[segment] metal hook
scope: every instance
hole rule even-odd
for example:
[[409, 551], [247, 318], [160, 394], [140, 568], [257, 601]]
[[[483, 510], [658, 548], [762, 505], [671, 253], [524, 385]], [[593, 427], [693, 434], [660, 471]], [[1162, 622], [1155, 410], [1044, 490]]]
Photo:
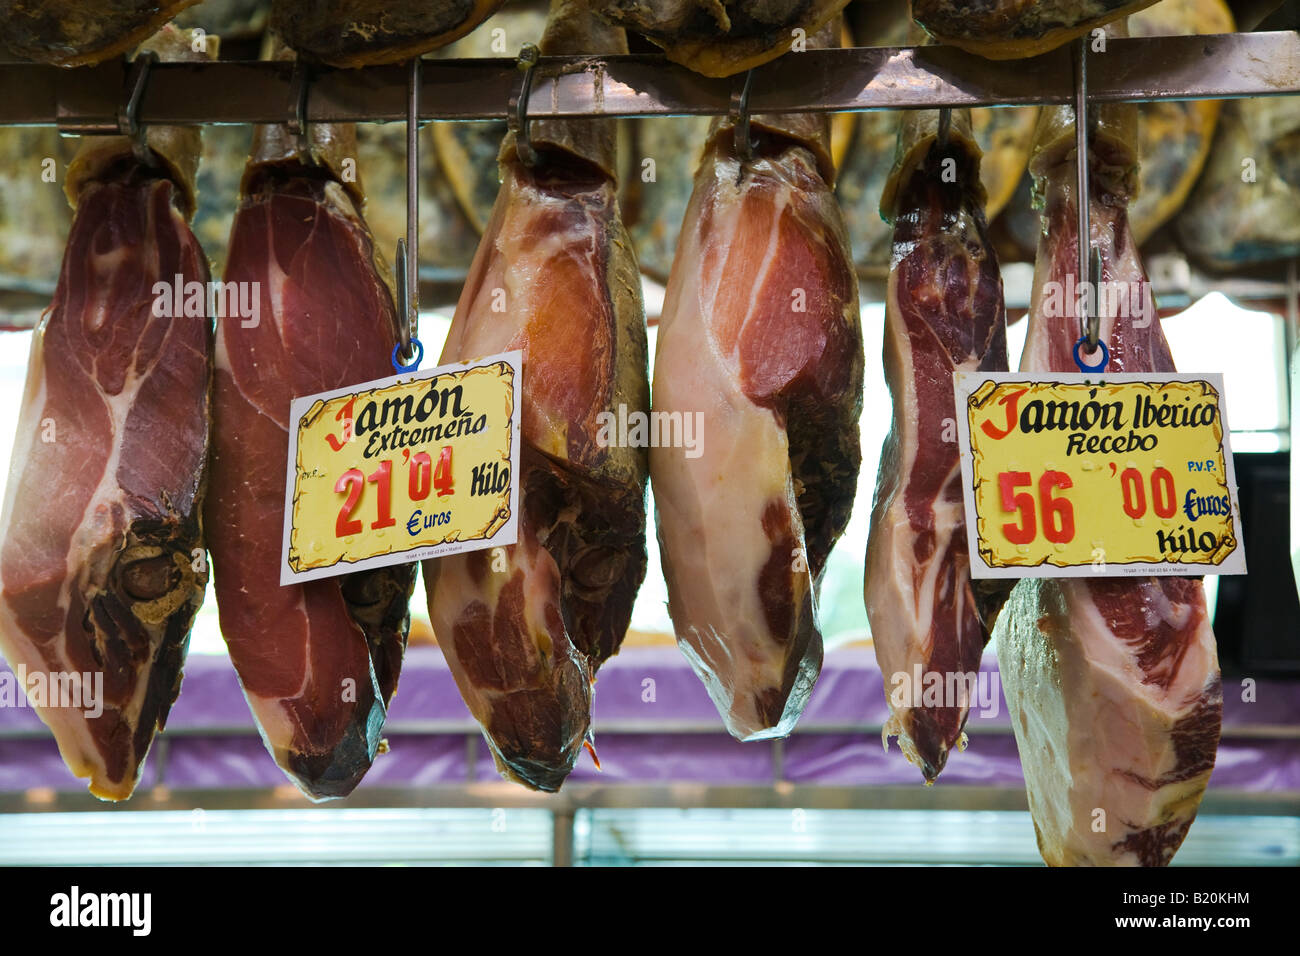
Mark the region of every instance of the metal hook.
[[288, 129], [296, 136], [299, 151], [307, 162], [311, 160], [309, 129], [306, 117], [309, 91], [311, 80], [309, 65], [301, 60], [295, 60], [291, 77], [290, 96], [291, 113], [287, 123]]
[[952, 121], [952, 109], [946, 107], [939, 110], [939, 120], [937, 134], [937, 143], [940, 148], [945, 148], [949, 143]]
[[529, 136], [527, 112], [535, 70], [540, 57], [540, 50], [535, 44], [527, 43], [522, 46], [516, 65], [525, 72], [518, 92], [512, 96], [508, 105], [507, 120], [509, 130], [515, 133], [515, 147], [517, 156], [523, 165], [530, 168], [538, 163], [538, 155], [533, 147]]
[[751, 136], [750, 97], [755, 70], [751, 68], [746, 74], [742, 88], [738, 91], [733, 90], [731, 98], [731, 115], [733, 122], [734, 149], [742, 161], [746, 162], [752, 159], [755, 143]]
[[[408, 259], [406, 242], [405, 238], [399, 238], [397, 243], [396, 266], [397, 294], [397, 315], [399, 327], [399, 341], [392, 350], [391, 361], [394, 370], [399, 374], [418, 370], [424, 356], [423, 346], [419, 339], [412, 334], [412, 326], [415, 320], [415, 312], [412, 305], [412, 287], [408, 273], [408, 268], [412, 260]], [[414, 346], [414, 356], [412, 362], [407, 363], [400, 357], [411, 351]]]
[[148, 81], [151, 69], [158, 59], [157, 54], [152, 51], [144, 51], [139, 54], [131, 64], [129, 79], [130, 91], [126, 104], [120, 111], [117, 119], [119, 132], [131, 138], [133, 155], [141, 162], [149, 165], [153, 163], [152, 153], [147, 143], [145, 128], [140, 125], [138, 119], [138, 112]]
[[[399, 373], [418, 369], [423, 357], [423, 348], [418, 338], [418, 225], [419, 193], [419, 104], [422, 71], [420, 56], [415, 56], [410, 63], [408, 78], [407, 129], [407, 237], [397, 242], [396, 268], [399, 341], [393, 352], [392, 361], [394, 367]], [[401, 364], [412, 359], [409, 365]]]
[[1092, 294], [1093, 309], [1088, 309], [1088, 292], [1075, 296], [1079, 314], [1081, 339], [1089, 356], [1096, 351], [1100, 342], [1100, 318], [1097, 293], [1101, 274], [1100, 253], [1093, 251], [1090, 228], [1090, 186], [1089, 163], [1090, 126], [1096, 115], [1088, 109], [1087, 76], [1088, 37], [1081, 37], [1076, 48], [1075, 65], [1075, 102], [1077, 173], [1078, 283], [1086, 283]]

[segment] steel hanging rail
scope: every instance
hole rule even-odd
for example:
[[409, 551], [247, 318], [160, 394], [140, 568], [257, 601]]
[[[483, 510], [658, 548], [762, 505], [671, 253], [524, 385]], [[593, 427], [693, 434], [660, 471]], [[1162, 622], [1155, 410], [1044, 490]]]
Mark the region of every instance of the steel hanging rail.
[[[951, 47], [852, 48], [791, 53], [755, 71], [750, 99], [753, 113], [827, 111], [1071, 103], [1074, 93], [1070, 44], [1040, 57], [1013, 61], [990, 61]], [[1095, 102], [1215, 99], [1300, 93], [1300, 33], [1278, 32], [1108, 40], [1107, 51], [1090, 55], [1089, 100]], [[590, 116], [718, 115], [727, 113], [734, 88], [745, 76], [717, 79], [702, 78], [653, 54], [600, 57], [542, 57], [537, 67], [529, 108], [530, 119]], [[289, 122], [294, 115], [293, 66], [288, 62], [226, 62], [157, 64], [138, 109], [140, 125], [184, 125]], [[68, 132], [106, 133], [118, 130], [117, 114], [127, 92], [128, 64], [116, 61], [71, 70], [33, 64], [0, 64], [0, 125], [56, 125]], [[424, 60], [420, 100], [421, 120], [503, 120], [520, 79], [514, 58]], [[350, 70], [313, 70], [307, 122], [400, 121], [407, 115], [407, 67], [401, 64]]]

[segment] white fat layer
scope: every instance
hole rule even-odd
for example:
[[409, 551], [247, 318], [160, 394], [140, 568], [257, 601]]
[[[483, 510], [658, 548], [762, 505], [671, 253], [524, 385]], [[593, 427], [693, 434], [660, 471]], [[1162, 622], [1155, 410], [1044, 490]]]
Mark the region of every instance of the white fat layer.
[[[1198, 696], [1218, 671], [1214, 636], [1203, 620], [1168, 691], [1143, 682], [1134, 647], [1108, 630], [1084, 581], [1028, 579], [1018, 585], [997, 623], [996, 638], [1002, 681], [1018, 743], [1041, 848], [1047, 862], [1058, 865], [1137, 864], [1136, 856], [1113, 848], [1129, 834], [1193, 815], [1210, 773], [1152, 790], [1132, 777], [1156, 780], [1176, 768], [1173, 726], [1193, 712]], [[1098, 809], [1105, 811], [1105, 831], [1093, 831]], [[1192, 609], [1168, 607], [1171, 617], [1183, 616]]]

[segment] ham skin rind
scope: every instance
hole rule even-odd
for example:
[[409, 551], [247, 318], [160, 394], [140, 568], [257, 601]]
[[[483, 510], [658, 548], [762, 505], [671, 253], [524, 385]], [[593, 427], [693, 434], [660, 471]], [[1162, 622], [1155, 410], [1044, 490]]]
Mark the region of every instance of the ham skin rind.
[[941, 772], [952, 749], [964, 747], [963, 731], [972, 701], [915, 707], [895, 701], [899, 676], [912, 683], [916, 674], [938, 674], [948, 688], [948, 674], [977, 674], [989, 628], [1006, 591], [971, 579], [955, 421], [954, 374], [958, 371], [1006, 371], [1005, 311], [998, 265], [987, 236], [979, 174], [980, 155], [964, 115], [958, 115], [947, 146], [936, 144], [936, 118], [924, 114], [906, 119], [900, 139], [900, 159], [886, 194], [889, 218], [895, 221], [893, 261], [887, 292], [884, 355], [885, 376], [894, 399], [893, 424], [882, 451], [867, 549], [865, 596], [873, 642], [893, 714], [884, 734], [898, 736], [900, 748], [930, 782]]
[[967, 0], [912, 0], [913, 16], [938, 42], [957, 46], [990, 59], [1011, 59], [1035, 56], [1052, 50], [1082, 35], [1154, 4], [1157, 0], [982, 0], [972, 3]]
[[387, 703], [395, 689], [409, 623], [407, 602], [414, 583], [415, 565], [400, 565], [281, 587], [279, 581], [290, 399], [391, 375], [389, 357], [396, 340], [396, 310], [359, 208], [359, 183], [347, 189], [332, 174], [334, 157], [347, 154], [348, 130], [313, 126], [314, 145], [326, 158], [318, 164], [303, 164], [290, 137], [274, 126], [258, 129], [231, 235], [225, 282], [258, 283], [260, 320], [251, 328], [235, 317], [218, 323], [214, 398], [215, 435], [208, 514], [215, 585], [223, 635], [267, 748], [292, 781], [312, 800], [344, 796], [356, 786], [378, 752]]
[[[1217, 651], [1200, 580], [1174, 577], [1025, 579], [1018, 582], [994, 632], [1003, 686], [1015, 730], [1040, 849], [1048, 865], [1168, 865], [1189, 829], [1213, 769], [1223, 705]], [[1110, 349], [1109, 372], [1176, 371], [1128, 224], [1127, 205], [1135, 181], [1131, 106], [1103, 106], [1090, 152], [1091, 187], [1090, 230], [1102, 262], [1102, 280], [1134, 285], [1129, 315], [1100, 314], [1101, 337]], [[1022, 371], [1075, 371], [1072, 351], [1080, 329], [1072, 298], [1061, 315], [1048, 314], [1046, 282], [1071, 282], [1078, 266], [1072, 110], [1045, 110], [1032, 163], [1047, 225], [1041, 236]]]
[[844, 229], [830, 186], [829, 158], [816, 119], [757, 118], [758, 142], [752, 161], [736, 157], [732, 126], [716, 125], [701, 162], [669, 282], [658, 337], [654, 382], [655, 412], [699, 421], [703, 443], [697, 456], [680, 447], [652, 448], [651, 462], [661, 553], [678, 645], [704, 683], [731, 735], [746, 740], [785, 736], [803, 711], [822, 662], [822, 640], [815, 618], [815, 595], [828, 555], [849, 517], [860, 461], [857, 421], [861, 408], [863, 360], [856, 282]]

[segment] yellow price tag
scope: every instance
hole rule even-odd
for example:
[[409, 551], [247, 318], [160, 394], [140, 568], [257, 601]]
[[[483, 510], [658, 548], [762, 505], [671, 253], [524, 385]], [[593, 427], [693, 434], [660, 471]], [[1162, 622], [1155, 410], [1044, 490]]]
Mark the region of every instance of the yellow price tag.
[[1221, 375], [1139, 374], [1094, 375], [963, 372], [955, 376], [956, 402], [972, 576], [976, 578], [1151, 575], [1236, 574], [1246, 572], [1233, 460], [1224, 423]]
[[490, 356], [470, 365], [450, 365], [292, 400], [281, 583], [285, 584], [517, 542], [521, 351]]

